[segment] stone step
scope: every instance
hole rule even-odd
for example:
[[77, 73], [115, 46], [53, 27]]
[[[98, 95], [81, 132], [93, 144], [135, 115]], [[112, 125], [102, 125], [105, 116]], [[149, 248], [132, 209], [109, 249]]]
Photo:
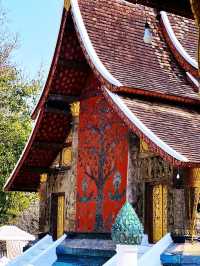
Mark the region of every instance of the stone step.
[[54, 266], [100, 266], [102, 265], [112, 257], [115, 253], [115, 248], [116, 248], [112, 241], [113, 240], [108, 239], [82, 238], [79, 239], [77, 236], [74, 238], [66, 238], [64, 242], [61, 243], [57, 249], [57, 253], [58, 259]]
[[70, 255], [66, 256], [67, 255], [60, 257], [59, 255], [57, 262], [52, 266], [101, 266], [109, 259], [106, 257], [95, 257], [77, 256]]

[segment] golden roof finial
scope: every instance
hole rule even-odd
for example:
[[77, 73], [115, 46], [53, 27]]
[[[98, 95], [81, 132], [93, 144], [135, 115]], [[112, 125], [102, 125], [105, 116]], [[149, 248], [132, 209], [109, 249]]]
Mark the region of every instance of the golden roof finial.
[[64, 6], [67, 12], [69, 10], [70, 6], [70, 0], [64, 0]]

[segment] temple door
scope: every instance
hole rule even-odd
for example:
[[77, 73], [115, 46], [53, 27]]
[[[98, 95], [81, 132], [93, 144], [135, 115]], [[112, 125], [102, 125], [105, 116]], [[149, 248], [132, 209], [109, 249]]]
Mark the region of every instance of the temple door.
[[154, 243], [160, 240], [167, 232], [167, 185], [159, 184], [154, 185], [150, 184], [146, 184], [146, 198], [145, 205], [146, 203], [145, 214], [145, 230], [149, 237], [149, 241], [153, 243]]
[[51, 230], [50, 230], [54, 240], [59, 238], [59, 237], [63, 235], [64, 231], [64, 211], [65, 197], [64, 193], [52, 193], [51, 200]]

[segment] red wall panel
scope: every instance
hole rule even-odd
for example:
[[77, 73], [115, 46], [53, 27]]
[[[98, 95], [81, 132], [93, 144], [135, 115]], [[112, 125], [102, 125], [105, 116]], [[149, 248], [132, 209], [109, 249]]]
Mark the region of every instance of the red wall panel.
[[110, 232], [111, 226], [118, 212], [125, 201], [128, 154], [128, 132], [127, 128], [117, 115], [107, 103], [103, 96], [96, 96], [81, 102], [80, 112], [78, 161], [77, 176], [77, 209], [76, 213], [77, 217], [77, 232]]

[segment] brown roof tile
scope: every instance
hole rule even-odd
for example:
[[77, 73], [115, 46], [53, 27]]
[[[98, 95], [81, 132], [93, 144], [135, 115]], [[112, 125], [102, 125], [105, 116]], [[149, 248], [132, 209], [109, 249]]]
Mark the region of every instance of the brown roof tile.
[[120, 97], [126, 105], [143, 123], [149, 129], [157, 136], [163, 141], [176, 151], [187, 158], [189, 163], [200, 163], [200, 126], [200, 111], [193, 110], [182, 107], [178, 107], [165, 104], [157, 103], [152, 103], [145, 101], [127, 98], [125, 97]]
[[[154, 10], [137, 4], [130, 4], [125, 1], [115, 0], [78, 0], [82, 16], [91, 41], [98, 55], [102, 62], [113, 76], [121, 82], [124, 87], [134, 88], [160, 93], [166, 95], [180, 96], [199, 100], [199, 96], [194, 92], [192, 87], [186, 79], [185, 72], [181, 69], [171, 53], [162, 35], [159, 22], [156, 18], [156, 14]], [[146, 16], [153, 31], [153, 39], [152, 46], [143, 42], [144, 27]]]
[[172, 14], [168, 14], [168, 17], [175, 34], [177, 38], [182, 45], [190, 56], [195, 59], [197, 59], [198, 43], [198, 30], [195, 24], [195, 21], [191, 19], [187, 19], [177, 15]]

